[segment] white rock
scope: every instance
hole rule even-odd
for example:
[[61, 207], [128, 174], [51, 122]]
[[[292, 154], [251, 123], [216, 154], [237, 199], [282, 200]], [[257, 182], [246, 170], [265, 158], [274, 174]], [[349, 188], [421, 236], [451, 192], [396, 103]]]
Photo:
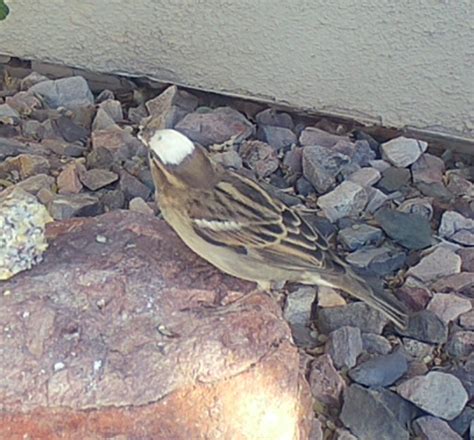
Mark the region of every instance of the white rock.
[[325, 216], [332, 222], [344, 217], [359, 214], [367, 204], [368, 200], [368, 196], [366, 190], [360, 185], [349, 181], [345, 181], [339, 185], [332, 191], [318, 198], [318, 205], [322, 210]]
[[364, 167], [351, 174], [347, 179], [347, 180], [358, 184], [364, 187], [367, 187], [371, 186], [380, 180], [381, 174], [377, 169], [370, 167]]
[[370, 166], [376, 169], [381, 173], [387, 169], [391, 167], [391, 166], [387, 161], [379, 159], [375, 159], [377, 160], [370, 160], [369, 163]]
[[408, 274], [413, 276], [424, 282], [436, 280], [442, 277], [461, 272], [461, 257], [446, 247], [439, 247], [433, 251], [433, 252], [422, 258], [420, 262], [409, 270]]
[[426, 142], [404, 137], [403, 136], [391, 140], [381, 145], [382, 157], [396, 167], [406, 167], [414, 163], [420, 157], [422, 153], [426, 151], [428, 145]]
[[474, 219], [470, 219], [454, 211], [445, 211], [442, 216], [440, 226], [438, 231], [440, 236], [457, 242], [461, 244], [470, 244], [464, 242], [469, 240], [470, 234], [474, 235]]

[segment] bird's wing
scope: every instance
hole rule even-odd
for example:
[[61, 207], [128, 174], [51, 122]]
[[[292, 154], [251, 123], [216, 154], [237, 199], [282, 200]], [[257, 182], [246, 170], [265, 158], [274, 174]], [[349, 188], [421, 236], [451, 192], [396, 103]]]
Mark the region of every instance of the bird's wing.
[[197, 197], [192, 200], [188, 208], [195, 232], [202, 238], [215, 245], [233, 247], [237, 252], [257, 255], [266, 260], [271, 265], [288, 269], [299, 270], [303, 269], [339, 273], [344, 269], [328, 255], [328, 245], [324, 237], [311, 227], [306, 222], [299, 214], [271, 196], [254, 181], [235, 173], [229, 173], [204, 197]]

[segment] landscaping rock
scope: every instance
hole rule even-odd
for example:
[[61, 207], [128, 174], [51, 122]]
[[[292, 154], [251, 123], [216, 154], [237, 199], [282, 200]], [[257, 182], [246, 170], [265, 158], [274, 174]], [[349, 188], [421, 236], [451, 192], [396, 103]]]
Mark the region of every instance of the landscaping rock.
[[453, 251], [445, 247], [437, 247], [434, 251], [422, 258], [418, 264], [409, 269], [408, 274], [413, 276], [424, 282], [431, 281], [457, 273], [459, 273], [461, 268], [461, 258]]
[[241, 146], [239, 151], [245, 164], [251, 169], [255, 171], [258, 177], [263, 178], [269, 176], [277, 170], [279, 166], [279, 161], [275, 150], [269, 145], [260, 141], [245, 141]]
[[473, 308], [470, 300], [455, 294], [435, 293], [428, 305], [427, 309], [434, 313], [442, 320], [446, 323], [456, 320], [461, 314], [468, 312]]
[[197, 142], [204, 146], [208, 146], [214, 144], [221, 144], [232, 139], [238, 142], [246, 139], [252, 134], [253, 128], [251, 123], [239, 112], [229, 107], [220, 107], [206, 113], [198, 112], [188, 113], [183, 119], [176, 124], [175, 128], [186, 135], [195, 142]]
[[48, 172], [50, 168], [50, 163], [45, 157], [37, 155], [31, 154], [20, 154], [20, 155], [6, 159], [4, 163], [0, 165], [0, 175], [3, 168], [6, 172], [10, 172], [12, 170], [16, 170], [19, 174], [22, 180], [34, 175], [40, 174], [44, 174]]
[[426, 153], [425, 153], [411, 166], [413, 183], [423, 182], [427, 184], [441, 182], [442, 180], [445, 167], [444, 163], [442, 159], [436, 156]]
[[404, 264], [407, 256], [400, 250], [389, 244], [385, 244], [380, 247], [376, 248], [370, 246], [361, 248], [351, 253], [346, 256], [346, 261], [353, 266], [365, 271], [369, 274], [376, 274], [381, 276], [389, 274], [401, 268]]
[[359, 185], [345, 180], [332, 191], [320, 197], [319, 198], [317, 203], [327, 218], [332, 222], [344, 217], [357, 215], [362, 211], [367, 204], [368, 200], [367, 193], [364, 188]]
[[381, 191], [375, 188], [369, 187], [371, 188], [367, 188], [368, 199], [368, 203], [366, 209], [366, 211], [373, 214], [376, 211], [390, 198]]
[[457, 243], [464, 245], [474, 245], [474, 219], [467, 218], [455, 211], [447, 211], [442, 214], [439, 230], [439, 235]]
[[311, 321], [311, 317], [312, 305], [316, 298], [316, 290], [312, 287], [301, 287], [296, 291], [291, 293], [287, 298], [283, 314], [285, 319], [290, 325], [294, 339], [298, 346], [310, 346], [315, 344], [314, 338], [311, 335], [311, 330], [309, 326]]
[[23, 190], [35, 196], [41, 189], [45, 188], [51, 191], [55, 182], [54, 178], [45, 174], [37, 174], [30, 177], [16, 184], [15, 187]]
[[450, 338], [446, 346], [446, 352], [451, 356], [460, 359], [467, 358], [470, 354], [474, 353], [474, 331], [456, 331]]
[[326, 405], [333, 408], [338, 408], [341, 400], [341, 395], [345, 387], [345, 381], [335, 368], [331, 357], [327, 354], [323, 354], [315, 359], [312, 364], [309, 378], [309, 382], [313, 398]]
[[345, 228], [339, 231], [338, 238], [342, 245], [348, 250], [356, 250], [366, 245], [378, 245], [383, 239], [383, 232], [378, 228], [364, 224], [356, 224], [351, 227]]
[[53, 108], [64, 107], [70, 109], [81, 106], [93, 105], [94, 101], [93, 96], [85, 79], [80, 76], [76, 76], [54, 80], [46, 80], [35, 84], [29, 88], [29, 92], [35, 93], [41, 95], [44, 101], [48, 107]]
[[258, 138], [272, 146], [276, 150], [280, 150], [284, 148], [289, 147], [297, 142], [296, 136], [290, 129], [283, 127], [263, 125], [258, 128], [257, 134]]
[[44, 139], [41, 144], [43, 146], [54, 153], [60, 156], [64, 156], [72, 158], [77, 158], [82, 156], [86, 153], [87, 149], [85, 146], [74, 143], [65, 142], [64, 140], [54, 139]]
[[362, 363], [348, 372], [351, 379], [360, 384], [369, 387], [375, 387], [379, 386], [386, 387], [391, 385], [405, 374], [408, 369], [408, 364], [406, 358], [399, 350], [393, 353], [376, 357]]
[[399, 211], [411, 214], [418, 215], [424, 218], [429, 221], [431, 221], [433, 214], [433, 207], [429, 199], [425, 198], [415, 198], [407, 200], [401, 204], [398, 208]]
[[433, 312], [426, 310], [422, 310], [422, 311], [415, 313], [410, 316], [408, 327], [403, 330], [398, 330], [401, 334], [418, 340], [424, 342], [437, 344], [441, 344], [447, 342], [448, 332], [447, 325], [437, 316]]
[[[54, 224], [48, 231], [50, 247], [44, 262], [1, 286], [12, 294], [0, 297], [0, 318], [4, 337], [0, 338], [0, 386], [2, 390], [2, 411], [0, 415], [0, 438], [21, 438], [26, 431], [31, 438], [56, 438], [60, 420], [61, 436], [70, 439], [103, 438], [110, 437], [168, 439], [202, 438], [211, 433], [224, 433], [229, 438], [279, 438], [282, 427], [297, 438], [308, 438], [312, 412], [309, 388], [299, 370], [299, 355], [277, 304], [267, 295], [254, 290], [255, 285], [223, 274], [206, 263], [189, 250], [163, 222], [128, 211], [110, 213], [95, 219], [77, 219]], [[219, 302], [232, 300], [240, 295], [242, 304], [224, 306]], [[248, 401], [257, 402], [258, 410], [248, 413]], [[282, 423], [268, 422], [268, 414], [275, 415]], [[205, 270], [193, 272], [197, 264]]]
[[384, 337], [376, 334], [370, 333], [362, 333], [363, 350], [371, 354], [388, 354], [392, 348], [390, 342]]
[[282, 112], [279, 112], [272, 108], [268, 108], [260, 112], [255, 116], [257, 124], [262, 125], [282, 127], [293, 130], [294, 126], [293, 120], [290, 114]]
[[413, 425], [415, 433], [419, 436], [424, 439], [431, 440], [462, 440], [461, 436], [451, 429], [447, 422], [436, 417], [430, 416], [424, 416], [415, 420]]
[[75, 217], [84, 217], [97, 215], [101, 213], [101, 207], [98, 198], [89, 194], [65, 194], [54, 197], [48, 205], [48, 211], [55, 220], [63, 220]]
[[78, 194], [82, 190], [83, 186], [79, 178], [78, 167], [76, 163], [71, 163], [66, 166], [57, 177], [58, 193], [61, 194]]
[[299, 137], [299, 143], [303, 146], [318, 146], [323, 147], [330, 148], [337, 144], [338, 142], [342, 140], [346, 142], [350, 142], [350, 139], [346, 136], [341, 136], [332, 134], [320, 129], [313, 127], [308, 127], [304, 129]]
[[426, 142], [415, 139], [407, 138], [402, 136], [381, 144], [380, 148], [383, 160], [386, 160], [396, 167], [404, 168], [416, 162], [419, 158], [426, 150], [428, 145]]
[[84, 186], [90, 190], [95, 191], [108, 185], [118, 180], [119, 176], [114, 172], [103, 169], [95, 168], [97, 169], [91, 169], [80, 173], [79, 177]]
[[139, 197], [136, 197], [129, 201], [129, 209], [132, 211], [141, 213], [147, 215], [154, 215], [154, 211], [153, 210], [143, 199]]
[[351, 181], [360, 185], [364, 187], [372, 186], [380, 180], [381, 176], [380, 172], [377, 169], [369, 167], [361, 168], [352, 174], [347, 177], [347, 180]]
[[386, 208], [382, 208], [375, 213], [375, 218], [378, 222], [385, 233], [395, 241], [408, 249], [422, 249], [427, 247], [431, 244], [432, 238], [431, 226], [428, 220], [416, 214], [409, 214]]
[[397, 393], [404, 398], [410, 401], [423, 410], [437, 417], [440, 417], [446, 420], [452, 420], [460, 414], [468, 400], [468, 395], [461, 382], [453, 375], [437, 371], [432, 371], [424, 376], [420, 376], [412, 378], [398, 385], [396, 388]]
[[363, 349], [361, 336], [361, 332], [357, 327], [343, 326], [330, 333], [326, 346], [326, 350], [333, 360], [335, 366], [340, 369], [343, 368], [351, 368], [356, 365], [357, 357], [362, 353]]
[[474, 309], [470, 311], [461, 315], [459, 320], [460, 322], [460, 326], [466, 329], [470, 330], [474, 330]]
[[138, 179], [126, 171], [122, 170], [120, 173], [120, 179], [119, 186], [122, 192], [124, 193], [126, 200], [131, 200], [132, 198], [139, 197], [145, 200], [147, 200], [151, 194], [151, 190]]
[[390, 167], [382, 172], [382, 177], [377, 184], [378, 188], [387, 193], [391, 193], [400, 189], [409, 183], [410, 179], [410, 171], [404, 168], [400, 168]]
[[396, 293], [398, 297], [414, 311], [419, 311], [424, 309], [432, 297], [431, 291], [420, 281], [415, 278], [408, 276], [404, 284], [398, 289]]

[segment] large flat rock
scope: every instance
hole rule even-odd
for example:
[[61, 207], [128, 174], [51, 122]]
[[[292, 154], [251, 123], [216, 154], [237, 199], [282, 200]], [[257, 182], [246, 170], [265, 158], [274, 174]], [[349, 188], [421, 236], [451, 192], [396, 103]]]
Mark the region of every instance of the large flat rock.
[[[255, 289], [255, 285], [220, 273], [186, 248], [165, 223], [152, 217], [127, 211], [115, 211], [98, 217], [73, 219], [52, 224], [47, 231], [49, 246], [42, 264], [0, 285], [0, 438], [71, 439], [97, 438], [210, 439], [293, 439], [306, 438], [311, 416], [311, 405], [307, 384], [298, 368], [299, 357], [279, 307], [271, 298]], [[229, 305], [243, 296], [237, 304]]]

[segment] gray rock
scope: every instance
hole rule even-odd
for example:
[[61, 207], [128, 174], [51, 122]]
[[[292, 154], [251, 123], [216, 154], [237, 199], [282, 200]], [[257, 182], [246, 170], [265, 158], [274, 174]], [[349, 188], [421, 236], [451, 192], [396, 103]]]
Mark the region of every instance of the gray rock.
[[44, 128], [41, 123], [35, 120], [23, 120], [21, 123], [22, 133], [23, 137], [32, 139], [37, 140], [41, 140], [44, 136]]
[[8, 124], [15, 125], [20, 122], [20, 114], [15, 110], [7, 104], [0, 104], [0, 122], [4, 124]]
[[322, 424], [318, 419], [314, 418], [312, 422], [311, 430], [310, 431], [309, 440], [324, 440], [324, 437]]
[[344, 326], [330, 333], [326, 345], [326, 349], [333, 360], [334, 364], [337, 368], [351, 368], [356, 365], [357, 358], [363, 351], [362, 341], [360, 329], [356, 327]]
[[462, 271], [470, 272], [474, 272], [474, 248], [462, 248], [457, 251], [457, 254], [461, 257], [462, 261]]
[[433, 216], [433, 206], [428, 198], [415, 198], [404, 201], [397, 209], [402, 212], [418, 215], [430, 221]]
[[314, 188], [308, 180], [302, 176], [296, 181], [295, 188], [297, 193], [305, 197], [307, 197], [309, 194], [314, 193]]
[[466, 406], [460, 415], [451, 421], [449, 423], [450, 427], [456, 432], [461, 435], [463, 435], [467, 433], [469, 429], [471, 421], [474, 421], [474, 407]]
[[439, 182], [443, 181], [442, 180], [445, 167], [444, 163], [442, 159], [436, 156], [426, 153], [425, 153], [411, 166], [413, 182], [415, 183], [422, 182], [429, 184]]
[[398, 190], [409, 183], [411, 175], [409, 170], [404, 168], [400, 168], [390, 167], [382, 172], [382, 177], [376, 186], [383, 191], [387, 193], [393, 192]]
[[22, 180], [37, 174], [44, 174], [48, 172], [50, 168], [50, 161], [41, 155], [33, 154], [21, 154], [17, 156], [8, 158], [2, 163], [0, 163], [0, 175], [14, 171], [17, 172]]
[[376, 274], [382, 277], [399, 269], [404, 265], [406, 258], [405, 253], [388, 243], [387, 243], [378, 248], [370, 247], [365, 247], [357, 250], [351, 253], [346, 256], [346, 261], [352, 265], [368, 273]]
[[379, 190], [380, 189], [369, 187], [371, 188], [367, 188], [368, 197], [369, 197], [368, 203], [366, 209], [369, 213], [373, 213], [379, 209], [389, 198], [386, 194]]
[[[455, 211], [445, 211], [442, 216], [439, 231], [440, 236], [463, 245], [472, 245], [474, 242], [474, 219], [467, 218]], [[464, 230], [464, 234], [460, 233]]]
[[316, 290], [312, 287], [302, 287], [288, 295], [283, 313], [286, 320], [289, 324], [292, 331], [293, 338], [298, 346], [314, 346], [316, 341], [312, 335], [312, 332], [310, 328], [312, 305], [316, 298]]
[[111, 118], [115, 122], [119, 122], [123, 120], [123, 114], [122, 105], [120, 101], [113, 99], [107, 99], [99, 103], [99, 109], [105, 111]]
[[335, 146], [338, 142], [342, 140], [350, 143], [349, 137], [345, 136], [341, 136], [332, 134], [320, 129], [313, 127], [306, 127], [302, 132], [299, 138], [299, 141], [302, 146], [319, 146], [329, 148]]
[[279, 112], [272, 108], [268, 108], [260, 112], [255, 116], [257, 124], [262, 125], [266, 125], [282, 127], [287, 128], [291, 130], [295, 127], [291, 116], [287, 113]]
[[66, 142], [62, 140], [50, 139], [46, 139], [42, 141], [42, 145], [46, 147], [57, 155], [75, 158], [83, 156], [86, 153], [87, 149], [85, 146], [78, 144]]
[[320, 197], [319, 198], [317, 203], [327, 218], [333, 222], [341, 218], [349, 216], [355, 216], [361, 212], [367, 204], [368, 200], [368, 196], [367, 193], [363, 187], [352, 182], [344, 181], [332, 191]]
[[466, 358], [472, 353], [474, 353], [474, 331], [457, 331], [450, 337], [448, 342], [445, 348], [447, 353], [451, 356], [459, 359]]
[[381, 144], [380, 148], [381, 150], [382, 158], [388, 161], [394, 166], [402, 168], [406, 167], [414, 163], [426, 150], [428, 145], [426, 142], [415, 139], [406, 138], [402, 136]]
[[403, 347], [406, 353], [412, 358], [416, 360], [421, 361], [428, 356], [432, 356], [434, 348], [432, 345], [419, 341], [415, 339], [407, 338], [403, 338]]
[[195, 96], [184, 90], [179, 90], [174, 84], [162, 92], [161, 94], [145, 103], [146, 108], [151, 116], [154, 117], [160, 116], [170, 111], [173, 106], [188, 112], [192, 112], [198, 107], [198, 100]]
[[285, 153], [284, 157], [283, 162], [284, 167], [288, 170], [290, 175], [298, 175], [302, 173], [302, 160], [303, 148], [298, 147], [294, 147]]
[[64, 107], [70, 109], [81, 106], [93, 105], [94, 101], [93, 96], [85, 79], [80, 76], [75, 76], [54, 80], [42, 81], [30, 87], [29, 91], [41, 95], [48, 107], [53, 108]]
[[469, 312], [462, 314], [459, 319], [460, 325], [462, 328], [470, 330], [474, 330], [474, 309]]
[[366, 245], [378, 245], [383, 239], [383, 234], [380, 229], [366, 224], [356, 224], [351, 227], [345, 228], [339, 231], [338, 238], [341, 244], [348, 250], [355, 250]]
[[417, 188], [423, 195], [437, 199], [442, 202], [448, 202], [453, 199], [453, 194], [448, 190], [442, 182], [437, 182], [428, 184], [424, 182], [419, 182], [415, 184]]
[[380, 393], [374, 390], [367, 389], [355, 383], [348, 388], [344, 394], [344, 402], [340, 416], [341, 421], [360, 439], [395, 440], [409, 440], [409, 433], [406, 426], [399, 420], [399, 416], [394, 408], [387, 404], [387, 399], [382, 398]]
[[399, 244], [409, 249], [422, 249], [427, 247], [432, 243], [431, 228], [430, 223], [424, 218], [415, 214], [409, 214], [386, 208], [382, 208], [375, 213], [375, 217], [386, 234]]
[[210, 112], [204, 113], [196, 111], [188, 114], [180, 121], [174, 127], [194, 141], [206, 146], [214, 144], [220, 144], [230, 140], [231, 138], [238, 142], [248, 138], [253, 133], [253, 126], [241, 113], [229, 107], [219, 107]]
[[119, 176], [115, 173], [106, 169], [94, 168], [80, 173], [79, 176], [80, 181], [84, 184], [84, 186], [93, 191], [95, 191], [108, 185], [118, 180]]
[[434, 313], [443, 321], [448, 324], [448, 323], [457, 319], [462, 314], [468, 312], [472, 309], [472, 304], [470, 300], [464, 297], [454, 294], [435, 293], [428, 305], [427, 309]]
[[296, 143], [297, 141], [296, 135], [289, 129], [284, 127], [272, 126], [263, 125], [258, 128], [257, 134], [258, 138], [272, 146], [274, 149], [279, 150], [283, 148], [288, 147]]
[[448, 327], [440, 318], [433, 313], [427, 310], [422, 310], [422, 311], [412, 314], [409, 320], [408, 327], [403, 330], [398, 330], [401, 334], [418, 340], [424, 342], [436, 344], [446, 343], [448, 335]]
[[124, 192], [118, 189], [113, 190], [109, 190], [103, 191], [100, 197], [100, 201], [106, 212], [110, 211], [124, 208], [126, 202]]
[[335, 434], [334, 440], [358, 440], [358, 438], [353, 435], [348, 431], [344, 429], [336, 429]]
[[376, 169], [381, 173], [382, 173], [386, 170], [392, 166], [387, 162], [387, 161], [379, 159], [375, 160], [371, 160], [369, 163], [370, 166]]
[[426, 440], [462, 440], [461, 436], [451, 429], [447, 422], [436, 417], [430, 416], [424, 416], [415, 420], [413, 424], [415, 434]]
[[147, 215], [154, 215], [154, 211], [153, 210], [142, 198], [138, 197], [137, 197], [130, 200], [129, 205], [129, 210]]
[[94, 149], [87, 154], [86, 159], [86, 163], [89, 168], [95, 168], [110, 169], [114, 163], [114, 157], [112, 151], [102, 147]]
[[336, 152], [328, 148], [319, 145], [317, 146], [308, 146], [303, 149], [302, 160], [303, 174], [311, 183], [319, 193], [324, 193], [335, 184], [337, 175], [341, 172], [342, 169], [350, 163], [350, 157], [344, 154]]
[[459, 273], [461, 269], [461, 260], [460, 256], [450, 249], [441, 246], [436, 248], [434, 251], [422, 258], [418, 264], [409, 269], [408, 274], [413, 276], [418, 279], [425, 282], [431, 281], [457, 273]]
[[102, 210], [98, 198], [88, 194], [69, 194], [67, 195], [58, 195], [53, 198], [48, 205], [48, 210], [53, 218], [56, 220], [63, 220], [74, 217], [81, 217], [94, 216], [100, 214]]
[[470, 198], [474, 198], [474, 184], [463, 176], [457, 173], [458, 170], [451, 170], [446, 173], [448, 179], [447, 188], [450, 192], [459, 197], [466, 196]]
[[43, 81], [47, 81], [50, 79], [49, 78], [39, 73], [33, 71], [20, 81], [20, 86], [21, 90], [27, 90], [33, 86], [34, 85]]
[[383, 336], [371, 333], [362, 333], [363, 350], [371, 354], [388, 354], [392, 348], [390, 342]]
[[242, 144], [239, 151], [244, 163], [250, 168], [256, 172], [257, 176], [261, 178], [269, 176], [277, 170], [279, 166], [279, 160], [276, 151], [269, 145], [260, 141], [250, 140], [252, 141], [247, 141]]
[[116, 125], [116, 123], [109, 113], [107, 113], [104, 109], [100, 108], [99, 108], [95, 116], [92, 126], [93, 131], [106, 129], [117, 126]]
[[46, 188], [52, 190], [55, 181], [54, 177], [44, 174], [37, 174], [26, 179], [16, 184], [15, 186], [35, 196], [42, 188]]
[[61, 117], [52, 120], [51, 122], [53, 127], [56, 132], [60, 134], [63, 139], [67, 142], [71, 142], [71, 143], [79, 141], [84, 142], [87, 138], [90, 131], [76, 124], [69, 118], [65, 116], [59, 116]]
[[231, 168], [235, 170], [242, 168], [242, 160], [239, 154], [234, 150], [230, 150], [225, 152], [217, 153], [213, 154], [212, 158], [215, 162], [219, 163], [226, 168]]
[[448, 420], [452, 420], [460, 414], [468, 400], [468, 395], [461, 382], [458, 378], [450, 374], [437, 371], [432, 371], [424, 376], [417, 376], [403, 382], [396, 387], [396, 392], [402, 397], [408, 400], [423, 410], [435, 416]]
[[460, 380], [467, 392], [470, 400], [474, 399], [474, 355], [472, 352], [466, 360], [463, 365], [455, 364], [456, 366], [453, 367], [448, 371], [455, 376]]
[[370, 387], [375, 387], [379, 386], [386, 387], [391, 385], [405, 374], [408, 369], [408, 364], [406, 358], [399, 350], [390, 354], [375, 357], [357, 366], [349, 371], [349, 375], [351, 379], [360, 384]]
[[351, 181], [360, 185], [364, 187], [372, 186], [379, 181], [381, 177], [381, 173], [377, 169], [369, 167], [361, 168], [352, 174], [347, 177], [347, 180]]
[[342, 393], [345, 388], [345, 381], [335, 368], [332, 360], [329, 354], [323, 354], [315, 359], [311, 366], [311, 369], [309, 377], [309, 382], [311, 389], [313, 398], [329, 407], [338, 408], [340, 403]]
[[151, 190], [137, 178], [123, 169], [120, 173], [120, 179], [119, 186], [120, 190], [124, 193], [126, 200], [130, 200], [136, 197], [140, 197], [145, 200], [147, 200], [151, 193]]
[[345, 325], [351, 326], [359, 328], [363, 332], [380, 334], [389, 320], [381, 313], [362, 302], [356, 302], [339, 307], [326, 308], [318, 310], [316, 323], [320, 331], [327, 334]]

